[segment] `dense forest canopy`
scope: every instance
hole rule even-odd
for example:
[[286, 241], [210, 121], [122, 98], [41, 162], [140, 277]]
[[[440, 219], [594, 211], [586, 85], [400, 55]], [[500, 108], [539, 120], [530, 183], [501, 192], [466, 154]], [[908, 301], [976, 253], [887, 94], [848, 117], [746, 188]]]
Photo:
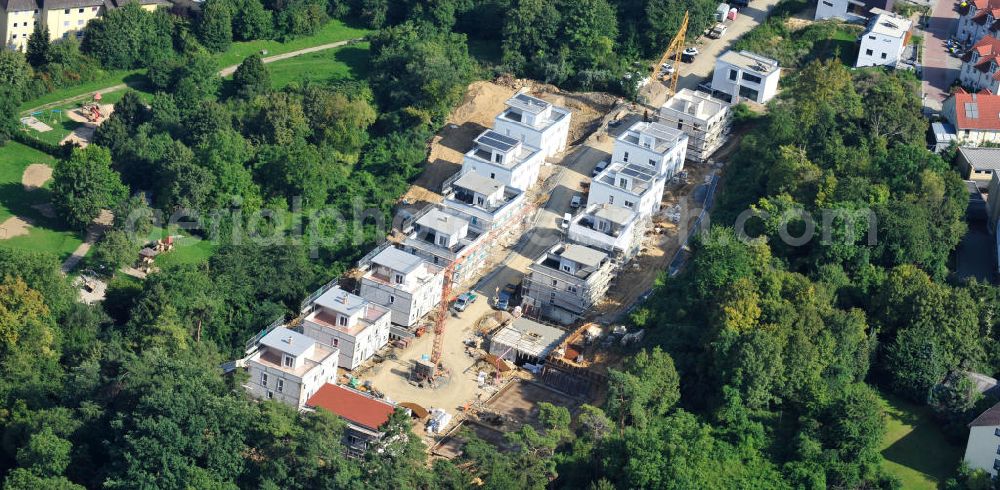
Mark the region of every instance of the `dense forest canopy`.
[[[639, 60], [655, 58], [689, 10], [694, 33], [708, 27], [716, 2], [641, 0], [438, 0], [207, 0], [198, 16], [145, 11], [130, 4], [88, 24], [83, 41], [47, 42], [41, 28], [24, 54], [0, 50], [0, 141], [18, 132], [15, 114], [20, 103], [52, 90], [95, 79], [108, 69], [138, 69], [151, 95], [126, 92], [87, 149], [61, 150], [52, 188], [56, 213], [69, 225], [81, 229], [104, 209], [114, 209], [115, 223], [88, 259], [113, 271], [132, 257], [159, 214], [210, 209], [227, 211], [202, 217], [198, 233], [218, 244], [202, 263], [174, 266], [141, 282], [115, 277], [103, 304], [81, 305], [54, 256], [0, 248], [0, 471], [6, 488], [463, 488], [481, 484], [488, 488], [899, 488], [899, 482], [885, 472], [878, 448], [886, 428], [879, 388], [931, 407], [954, 438], [985, 401], [969, 388], [963, 372], [1000, 373], [999, 291], [990, 285], [952, 280], [950, 256], [964, 232], [966, 192], [947, 160], [926, 150], [916, 80], [906, 73], [848, 70], [838, 59], [812, 60], [783, 82], [783, 92], [764, 115], [746, 118], [741, 148], [730, 163], [711, 228], [699, 237], [685, 273], [665, 281], [628, 321], [648, 331], [647, 342], [609, 372], [607, 400], [575, 412], [541, 403], [539, 424], [507, 435], [511, 451], [501, 451], [470, 434], [458, 460], [427, 462], [425, 449], [402, 415], [391, 418], [392, 448], [350, 461], [341, 454], [342, 422], [326, 412], [302, 414], [277, 403], [250, 402], [236, 377], [224, 377], [218, 365], [236, 355], [259, 327], [296, 309], [302, 298], [368, 251], [380, 231], [365, 221], [351, 234], [310, 211], [372, 209], [383, 218], [424, 165], [428, 142], [474, 78], [509, 72], [576, 89], [632, 93], [624, 82]], [[368, 76], [358, 81], [295, 83], [276, 91], [258, 54], [245, 58], [230, 81], [219, 79], [214, 56], [238, 41], [293, 38], [315, 32], [332, 17], [372, 27]], [[309, 215], [300, 236], [277, 220], [254, 228], [259, 235], [297, 238], [270, 245], [237, 240], [248, 216], [261, 209]], [[818, 217], [836, 211], [832, 221], [817, 220], [816, 239], [792, 246], [781, 234], [801, 235], [804, 213]], [[491, 43], [500, 54], [492, 61], [474, 59], [469, 43]], [[141, 190], [153, 196], [151, 204], [133, 195]]]

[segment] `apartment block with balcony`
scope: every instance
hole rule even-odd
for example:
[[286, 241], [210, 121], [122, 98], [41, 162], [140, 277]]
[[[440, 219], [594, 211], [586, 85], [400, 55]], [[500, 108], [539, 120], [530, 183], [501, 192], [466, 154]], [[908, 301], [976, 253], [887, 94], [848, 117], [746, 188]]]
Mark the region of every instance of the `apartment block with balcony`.
[[582, 245], [559, 243], [544, 253], [530, 266], [523, 282], [524, 306], [529, 313], [541, 315], [564, 324], [576, 321], [598, 302], [605, 294], [617, 268], [616, 263], [605, 252]]
[[[393, 327], [390, 331], [391, 336], [402, 337], [410, 337], [409, 333], [405, 328], [412, 326], [438, 305], [441, 299], [444, 278], [443, 268], [429, 263], [417, 256], [389, 245], [372, 259], [367, 272], [362, 277], [360, 283], [360, 297], [388, 308], [392, 312], [390, 317]], [[396, 329], [397, 324], [404, 329]]]
[[646, 217], [642, 217], [634, 210], [628, 209], [607, 204], [590, 204], [584, 211], [575, 216], [569, 227], [567, 236], [569, 241], [602, 251], [625, 262], [633, 258], [640, 252], [645, 231], [648, 227], [650, 219]]
[[540, 169], [544, 162], [545, 155], [539, 149], [512, 137], [506, 136], [493, 130], [486, 130], [475, 139], [473, 148], [464, 155], [461, 174], [474, 173], [499, 181], [505, 185], [524, 191], [534, 185], [538, 178]]
[[507, 100], [505, 110], [495, 117], [494, 128], [496, 132], [523, 142], [533, 147], [540, 149], [543, 157], [553, 156], [566, 149], [571, 117], [571, 111], [567, 108], [556, 106], [544, 100], [520, 92]]
[[310, 397], [326, 383], [336, 380], [340, 353], [337, 349], [286, 327], [279, 327], [271, 331], [260, 340], [257, 351], [247, 359], [246, 364], [250, 377], [245, 386], [251, 396], [258, 399], [273, 399], [294, 407], [301, 409]]
[[686, 156], [689, 137], [685, 132], [679, 129], [672, 128], [657, 122], [640, 122], [635, 123], [628, 129], [617, 137], [612, 152], [612, 162], [620, 162], [638, 165], [653, 173], [660, 178], [669, 179], [683, 168], [683, 164]]
[[733, 104], [741, 100], [748, 100], [761, 104], [765, 104], [777, 95], [781, 69], [777, 61], [751, 52], [728, 50], [716, 60], [711, 86], [714, 91], [729, 99]]
[[666, 179], [657, 176], [648, 164], [618, 162], [610, 165], [593, 179], [590, 186], [588, 197], [588, 203], [597, 204], [606, 204], [636, 211], [640, 217], [646, 217], [660, 210]]
[[411, 228], [404, 230], [406, 235], [402, 242], [403, 249], [424, 259], [433, 264], [446, 268], [459, 258], [464, 257], [463, 263], [456, 265], [452, 273], [452, 284], [459, 285], [480, 271], [488, 252], [488, 244], [479, 243], [485, 238], [484, 234], [471, 227], [469, 221], [446, 211], [440, 206], [430, 205], [415, 221]]
[[338, 287], [333, 287], [317, 298], [310, 307], [310, 311], [303, 321], [302, 330], [305, 335], [320, 342], [334, 347], [340, 351], [340, 366], [349, 370], [353, 370], [368, 359], [389, 341], [391, 315], [389, 309], [343, 290]]
[[705, 162], [726, 140], [729, 134], [732, 117], [729, 104], [708, 94], [684, 88], [680, 90], [661, 107], [658, 121], [665, 126], [674, 127], [684, 132], [689, 138], [685, 159], [696, 162]]
[[470, 228], [479, 233], [486, 233], [498, 228], [509, 227], [518, 212], [522, 210], [525, 203], [524, 193], [519, 189], [508, 186], [501, 182], [475, 173], [459, 174], [456, 179], [445, 184], [443, 205], [444, 211], [469, 221]]

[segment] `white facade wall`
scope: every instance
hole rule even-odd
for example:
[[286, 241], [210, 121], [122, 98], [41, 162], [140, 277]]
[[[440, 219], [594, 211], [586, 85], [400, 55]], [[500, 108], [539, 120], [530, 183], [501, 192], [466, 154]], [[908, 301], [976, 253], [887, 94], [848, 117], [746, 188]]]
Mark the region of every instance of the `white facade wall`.
[[444, 278], [443, 273], [433, 274], [427, 282], [397, 287], [366, 275], [361, 279], [360, 296], [368, 300], [386, 307], [390, 309], [392, 323], [408, 327], [413, 325], [431, 311], [440, 302]]
[[984, 37], [990, 34], [990, 28], [997, 20], [988, 13], [985, 14], [986, 17], [984, 22], [976, 22], [973, 18], [978, 12], [974, 2], [970, 1], [967, 14], [959, 16], [958, 26], [956, 32], [956, 38], [971, 45], [976, 43]]
[[461, 174], [474, 173], [497, 180], [510, 187], [523, 191], [527, 190], [536, 183], [545, 157], [541, 151], [537, 151], [529, 158], [515, 166], [507, 166], [471, 156], [468, 154], [464, 157]]
[[681, 141], [666, 152], [661, 154], [651, 148], [646, 148], [639, 145], [626, 142], [620, 139], [616, 140], [612, 153], [612, 162], [634, 163], [647, 168], [662, 177], [669, 179], [683, 169], [689, 138], [685, 134]]
[[964, 460], [971, 469], [981, 469], [987, 472], [992, 476], [997, 477], [997, 472], [996, 465], [1000, 465], [1000, 436], [996, 433], [1000, 430], [1000, 426], [973, 426], [970, 429]]
[[58, 8], [60, 7], [45, 8], [45, 18], [46, 24], [49, 30], [51, 40], [55, 40], [65, 38], [71, 35], [75, 35], [82, 34], [82, 30], [89, 21], [102, 15], [104, 11], [103, 2], [98, 4], [88, 6], [69, 8]]
[[348, 370], [352, 370], [369, 358], [380, 348], [389, 342], [390, 314], [384, 314], [369, 326], [354, 335], [310, 321], [307, 317], [303, 322], [303, 333], [307, 336], [325, 344], [330, 345], [340, 350], [340, 366]]
[[[713, 73], [712, 86], [713, 90], [732, 96], [735, 103], [736, 97], [753, 101], [761, 104], [765, 104], [777, 95], [780, 72], [779, 68], [766, 75], [754, 72], [729, 63], [720, 58], [717, 62]], [[761, 81], [757, 81], [753, 77], [758, 77]]]
[[[873, 32], [863, 34], [861, 38], [860, 48], [855, 67], [882, 66], [895, 66], [901, 59], [905, 46], [904, 41], [905, 37], [895, 37]], [[882, 16], [877, 16], [872, 21], [876, 21]]]
[[41, 21], [41, 15], [39, 10], [27, 10], [6, 12], [0, 9], [0, 26], [3, 30], [0, 34], [0, 39], [4, 39], [6, 48], [25, 52], [28, 39], [33, 31], [37, 22]]
[[960, 70], [959, 77], [962, 85], [971, 89], [977, 92], [983, 89], [989, 89], [992, 93], [996, 94], [998, 89], [1000, 89], [1000, 80], [995, 80], [994, 75], [999, 70], [994, 64], [994, 69], [988, 70], [984, 72], [973, 66], [978, 58], [974, 53], [972, 62], [963, 62]]

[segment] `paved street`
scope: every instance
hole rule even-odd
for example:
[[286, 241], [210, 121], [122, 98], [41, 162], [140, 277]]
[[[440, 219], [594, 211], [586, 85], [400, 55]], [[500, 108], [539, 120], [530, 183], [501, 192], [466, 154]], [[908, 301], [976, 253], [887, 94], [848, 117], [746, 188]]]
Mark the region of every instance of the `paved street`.
[[941, 110], [942, 103], [948, 94], [948, 89], [953, 81], [957, 78], [961, 63], [959, 59], [949, 54], [946, 49], [944, 42], [956, 32], [958, 15], [956, 3], [950, 0], [938, 0], [932, 8], [931, 18], [925, 31], [923, 60], [922, 91], [925, 96], [924, 105], [927, 109], [936, 112]]

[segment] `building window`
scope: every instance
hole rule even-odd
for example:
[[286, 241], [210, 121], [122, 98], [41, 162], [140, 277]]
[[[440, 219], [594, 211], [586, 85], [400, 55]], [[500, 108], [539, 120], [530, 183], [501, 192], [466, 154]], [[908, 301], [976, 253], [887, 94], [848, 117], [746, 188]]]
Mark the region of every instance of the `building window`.
[[347, 326], [348, 322], [348, 320], [347, 316], [342, 315], [338, 315], [338, 322], [340, 326]]
[[822, 4], [828, 7], [833, 7], [833, 4], [829, 2], [825, 1], [823, 1]]
[[273, 393], [272, 391], [268, 391], [267, 394], [267, 399], [273, 399]]
[[995, 431], [995, 435], [999, 437], [1000, 437], [1000, 428], [996, 428]]
[[477, 205], [482, 206], [486, 205], [485, 204], [485, 200], [483, 197], [479, 196], [477, 196], [476, 201], [477, 201]]
[[677, 129], [682, 129], [683, 127], [683, 121], [678, 121], [677, 125]]
[[881, 59], [887, 59], [887, 53], [881, 53]]
[[877, 38], [873, 35], [869, 35], [868, 38], [869, 39], [874, 40]]
[[82, 25], [84, 24], [84, 20], [83, 19], [79, 19], [81, 20], [78, 20], [78, 25]]
[[14, 22], [16, 23], [13, 23], [13, 27], [18, 27], [18, 23]]
[[395, 274], [395, 283], [398, 284], [402, 284], [403, 282], [403, 275], [399, 274]]
[[490, 178], [493, 179], [497, 178], [496, 177], [496, 174], [492, 172], [490, 174]]
[[12, 39], [17, 39], [18, 34], [17, 36], [17, 34], [13, 34], [12, 37]]
[[286, 367], [292, 367], [294, 363], [294, 357], [291, 356], [287, 354], [283, 356], [283, 365]]
[[609, 204], [614, 204], [614, 196], [609, 196], [608, 201]]
[[871, 56], [873, 55], [873, 50], [871, 49], [867, 49], [866, 51], [866, 55]]
[[620, 188], [627, 189], [628, 180], [624, 178], [620, 178], [619, 181], [618, 185]]
[[70, 12], [70, 10], [69, 9], [65, 9], [64, 12], [64, 14], [69, 14]]
[[260, 382], [262, 386], [267, 387], [268, 383], [268, 377], [266, 373], [261, 373]]
[[68, 27], [69, 25], [69, 21], [64, 21], [64, 27]]
[[442, 246], [443, 247], [447, 246], [447, 237], [445, 236], [438, 236], [438, 245]]
[[1000, 460], [996, 460], [995, 458], [994, 464], [993, 466], [994, 470], [1000, 470]]
[[577, 291], [577, 288], [574, 286], [567, 286], [567, 291], [574, 293], [578, 292]]
[[276, 390], [279, 394], [283, 392], [283, 388], [284, 380], [279, 378], [276, 382]]
[[389, 302], [390, 304], [394, 304], [394, 295], [390, 295], [389, 298]]
[[[557, 286], [558, 282], [557, 280], [552, 280], [552, 286]], [[553, 293], [552, 293], [553, 295], [555, 294]]]
[[656, 160], [652, 159], [649, 159], [649, 165], [652, 166], [656, 166]]
[[332, 338], [332, 344], [335, 348], [339, 347], [339, 338]]
[[78, 11], [78, 13], [83, 13], [84, 11], [83, 7], [82, 9], [81, 7]]
[[730, 81], [736, 81], [738, 76], [738, 71], [734, 69], [730, 69], [728, 77]]
[[562, 265], [562, 267], [561, 267], [564, 272], [571, 272], [572, 268], [568, 265]]
[[502, 163], [503, 161], [503, 155], [501, 154], [494, 154], [494, 161], [498, 163]]
[[742, 73], [742, 80], [757, 84], [761, 83], [762, 79], [758, 76], [746, 73]]
[[624, 204], [626, 208], [633, 208], [634, 205], [635, 204], [629, 201], [625, 201]]
[[623, 157], [623, 162], [628, 162], [629, 157], [629, 153], [628, 152], [624, 152]]

